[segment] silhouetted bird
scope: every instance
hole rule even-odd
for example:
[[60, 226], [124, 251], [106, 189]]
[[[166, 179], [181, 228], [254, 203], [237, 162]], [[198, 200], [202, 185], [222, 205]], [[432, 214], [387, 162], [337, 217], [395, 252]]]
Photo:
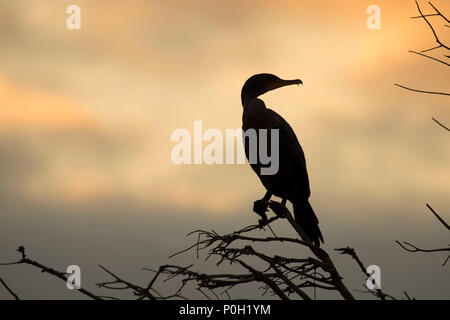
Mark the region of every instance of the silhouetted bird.
[[[272, 195], [281, 197], [284, 205], [288, 199], [293, 205], [295, 219], [315, 245], [319, 246], [323, 238], [318, 225], [318, 220], [309, 202], [310, 188], [304, 153], [292, 128], [281, 116], [271, 109], [266, 108], [265, 103], [257, 97], [271, 90], [293, 84], [302, 84], [302, 80], [283, 80], [274, 75], [262, 73], [254, 75], [247, 80], [242, 89], [241, 96], [243, 108], [243, 130], [254, 129], [259, 133], [259, 129], [268, 129], [267, 140], [267, 150], [271, 150], [270, 141], [270, 129], [279, 129], [279, 168], [275, 175], [262, 175], [260, 169], [268, 166], [261, 163], [259, 157], [257, 163], [251, 163], [251, 167], [256, 173], [267, 190], [266, 195], [260, 200], [255, 201], [254, 211], [266, 220], [266, 214], [268, 203]], [[245, 142], [245, 150], [247, 158], [250, 163], [249, 152], [249, 144]]]

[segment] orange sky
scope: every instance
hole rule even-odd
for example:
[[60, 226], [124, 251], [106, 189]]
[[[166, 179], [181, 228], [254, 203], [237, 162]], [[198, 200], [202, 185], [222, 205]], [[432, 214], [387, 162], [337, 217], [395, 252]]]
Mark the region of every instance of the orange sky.
[[[239, 5], [229, 1], [160, 2], [153, 1], [76, 1], [82, 9], [82, 31], [70, 31], [65, 28], [66, 8], [70, 1], [0, 2], [0, 33], [2, 48], [0, 55], [0, 137], [5, 145], [11, 141], [28, 150], [39, 166], [19, 178], [12, 177], [20, 195], [45, 201], [80, 202], [121, 196], [145, 204], [181, 208], [200, 208], [219, 215], [247, 204], [263, 194], [262, 186], [248, 166], [175, 166], [170, 160], [170, 133], [179, 127], [192, 130], [193, 120], [202, 120], [205, 128], [239, 128], [241, 124], [240, 88], [247, 77], [254, 73], [271, 72], [285, 78], [301, 78], [305, 85], [300, 88], [286, 88], [266, 94], [263, 100], [291, 123], [305, 149], [311, 181], [313, 202], [320, 206], [331, 199], [404, 203], [416, 196], [418, 201], [433, 199], [443, 208], [450, 208], [447, 198], [450, 187], [449, 151], [447, 138], [429, 118], [434, 117], [450, 123], [449, 98], [414, 94], [392, 86], [395, 81], [418, 88], [448, 91], [448, 72], [438, 64], [410, 54], [407, 50], [421, 50], [433, 46], [432, 36], [423, 21], [408, 19], [417, 13], [413, 1], [377, 1], [381, 9], [382, 30], [367, 30], [365, 9], [373, 2], [358, 1], [275, 1], [248, 1]], [[435, 1], [442, 11], [450, 11], [449, 1]]]

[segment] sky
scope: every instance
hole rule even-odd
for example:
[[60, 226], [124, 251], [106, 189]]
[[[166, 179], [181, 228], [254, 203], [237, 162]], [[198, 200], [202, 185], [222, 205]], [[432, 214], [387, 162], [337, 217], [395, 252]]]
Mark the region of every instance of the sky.
[[[449, 91], [448, 70], [440, 63], [409, 53], [434, 47], [434, 38], [424, 21], [409, 18], [418, 14], [414, 1], [288, 1], [105, 1], [0, 0], [0, 261], [14, 260], [16, 246], [24, 244], [36, 259], [62, 268], [70, 262], [81, 265], [90, 284], [105, 276], [95, 268], [100, 262], [138, 279], [147, 279], [140, 269], [166, 263], [169, 255], [193, 241], [184, 235], [199, 227], [230, 232], [257, 221], [257, 216], [251, 212], [253, 201], [262, 197], [265, 190], [248, 165], [175, 165], [169, 156], [176, 143], [170, 140], [173, 130], [185, 128], [192, 132], [194, 121], [201, 120], [204, 128], [240, 129], [242, 110], [239, 91], [248, 76], [266, 71], [287, 79], [301, 78], [304, 86], [283, 88], [263, 95], [265, 104], [282, 115], [291, 124], [305, 151], [312, 193], [310, 201], [320, 219], [326, 249], [353, 245], [370, 264], [380, 264], [386, 290], [400, 296], [403, 288], [418, 298], [450, 298], [447, 267], [440, 266], [446, 256], [405, 253], [393, 241], [408, 240], [424, 247], [443, 247], [449, 242], [444, 229], [429, 213], [424, 204], [429, 203], [445, 218], [450, 210], [450, 152], [447, 133], [432, 121], [433, 117], [450, 124], [449, 97], [419, 94], [396, 87], [394, 82], [423, 90]], [[61, 284], [23, 266], [0, 269], [0, 275], [25, 298], [78, 298]], [[66, 29], [67, 7], [73, 3], [81, 7], [81, 30]], [[353, 288], [360, 288], [363, 280], [348, 259], [333, 255], [347, 273]], [[366, 7], [374, 4], [381, 8], [381, 30], [368, 30]], [[442, 21], [434, 17], [430, 18], [443, 39], [450, 36]], [[433, 1], [442, 12], [450, 12], [449, 1]], [[258, 297], [256, 290], [241, 291], [241, 296]], [[280, 232], [291, 232], [284, 222], [277, 225]], [[432, 12], [426, 1], [420, 1], [424, 12]], [[189, 262], [194, 257], [188, 256], [179, 262]], [[0, 300], [9, 296], [0, 290]], [[439, 48], [430, 54], [443, 55]]]

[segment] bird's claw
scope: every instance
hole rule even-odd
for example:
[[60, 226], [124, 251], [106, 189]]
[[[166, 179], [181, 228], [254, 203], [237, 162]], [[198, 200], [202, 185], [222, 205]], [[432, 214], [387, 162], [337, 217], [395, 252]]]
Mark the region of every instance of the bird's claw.
[[259, 219], [258, 224], [260, 229], [262, 229], [266, 226], [267, 226], [269, 222], [268, 223], [268, 219], [263, 217], [262, 219]]
[[261, 219], [267, 221], [267, 217], [266, 212], [267, 211], [269, 206], [269, 202], [262, 199], [255, 201], [253, 207], [253, 211], [263, 218]]
[[286, 218], [287, 212], [288, 209], [282, 203], [275, 201], [270, 201], [268, 205], [276, 215], [280, 218]]

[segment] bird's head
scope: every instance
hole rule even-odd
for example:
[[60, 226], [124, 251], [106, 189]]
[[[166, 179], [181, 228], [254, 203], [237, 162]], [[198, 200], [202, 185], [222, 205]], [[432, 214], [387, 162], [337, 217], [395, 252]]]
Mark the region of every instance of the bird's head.
[[296, 84], [298, 85], [303, 84], [300, 79], [288, 80], [284, 80], [272, 74], [262, 73], [251, 76], [245, 83], [242, 89], [241, 94], [242, 100], [250, 98], [256, 98], [261, 95], [267, 92], [284, 86]]

